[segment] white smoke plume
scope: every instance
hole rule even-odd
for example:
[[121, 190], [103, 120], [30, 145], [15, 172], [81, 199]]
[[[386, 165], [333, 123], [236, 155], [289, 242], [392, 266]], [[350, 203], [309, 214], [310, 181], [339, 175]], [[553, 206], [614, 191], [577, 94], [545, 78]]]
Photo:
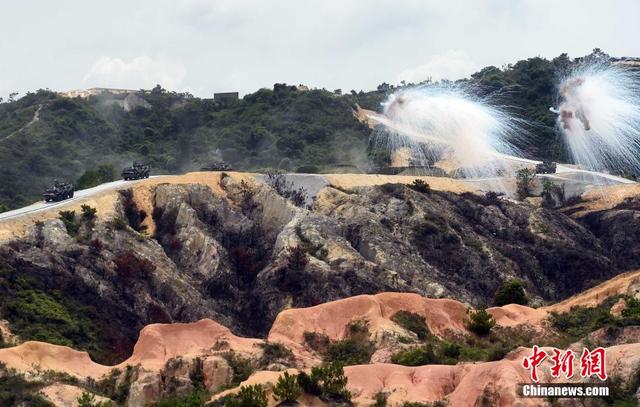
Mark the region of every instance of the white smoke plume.
[[437, 84], [401, 90], [391, 95], [383, 105], [384, 116], [371, 117], [385, 126], [375, 136], [375, 140], [378, 144], [383, 143], [392, 151], [405, 148], [411, 151], [414, 160], [434, 161], [445, 157], [455, 161], [467, 177], [490, 176], [496, 175], [505, 171], [503, 156], [518, 156], [518, 151], [509, 140], [524, 136], [523, 122], [506, 113], [504, 109], [488, 100], [477, 97], [467, 88], [461, 85], [449, 84]]
[[599, 62], [581, 66], [565, 77], [561, 82], [558, 89], [560, 104], [558, 108], [549, 109], [558, 114], [557, 124], [563, 135], [574, 161], [586, 169], [599, 171], [606, 170], [640, 171], [640, 74], [622, 66]]

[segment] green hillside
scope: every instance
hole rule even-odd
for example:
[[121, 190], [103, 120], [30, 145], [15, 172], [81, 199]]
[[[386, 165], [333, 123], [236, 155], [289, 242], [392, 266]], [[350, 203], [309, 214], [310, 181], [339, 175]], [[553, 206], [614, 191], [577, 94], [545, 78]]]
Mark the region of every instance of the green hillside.
[[[134, 160], [150, 163], [155, 173], [176, 173], [197, 169], [213, 161], [224, 160], [238, 170], [255, 170], [278, 168], [290, 171], [330, 170], [334, 164], [351, 164], [364, 169], [372, 165], [367, 149], [370, 130], [353, 117], [353, 107], [357, 104], [377, 111], [386, 95], [396, 89], [383, 82], [375, 91], [342, 93], [323, 90], [299, 90], [293, 86], [278, 83], [271, 89], [262, 89], [228, 105], [219, 105], [212, 100], [166, 91], [160, 87], [136, 93], [149, 104], [127, 111], [117, 104], [113, 96], [95, 96], [87, 99], [63, 97], [45, 89], [30, 93], [18, 100], [0, 104], [0, 205], [10, 208], [21, 206], [39, 199], [42, 190], [56, 178], [76, 183], [86, 171], [93, 171], [81, 178], [81, 185], [86, 186], [110, 179], [110, 164], [116, 173]], [[486, 67], [467, 79], [482, 93], [530, 123], [528, 137], [518, 145], [528, 157], [567, 161], [566, 153], [554, 127], [555, 116], [547, 110], [553, 103], [554, 87], [561, 75], [585, 58], [609, 58], [598, 49], [588, 57], [571, 60], [564, 54], [551, 60], [538, 57], [520, 61], [502, 68]]]

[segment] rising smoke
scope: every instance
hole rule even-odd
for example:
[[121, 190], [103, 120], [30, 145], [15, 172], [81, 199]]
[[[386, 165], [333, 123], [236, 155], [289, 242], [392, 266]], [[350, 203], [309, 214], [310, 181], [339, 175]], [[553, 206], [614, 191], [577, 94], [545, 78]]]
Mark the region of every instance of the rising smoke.
[[574, 162], [589, 170], [640, 171], [640, 74], [620, 65], [598, 62], [581, 66], [573, 71], [562, 80], [558, 89], [560, 104], [557, 109], [551, 108], [553, 112], [558, 114], [557, 123], [565, 139], [573, 158]]
[[455, 162], [455, 167], [460, 168], [465, 177], [494, 176], [506, 170], [503, 156], [517, 156], [518, 152], [511, 142], [516, 138], [524, 135], [522, 121], [506, 113], [504, 109], [488, 100], [474, 96], [472, 90], [462, 85], [446, 84], [436, 84], [401, 90], [389, 96], [383, 105], [384, 115], [371, 118], [382, 124], [374, 136], [375, 142], [383, 145], [392, 152], [402, 150], [409, 151], [413, 162], [419, 164], [445, 159]]

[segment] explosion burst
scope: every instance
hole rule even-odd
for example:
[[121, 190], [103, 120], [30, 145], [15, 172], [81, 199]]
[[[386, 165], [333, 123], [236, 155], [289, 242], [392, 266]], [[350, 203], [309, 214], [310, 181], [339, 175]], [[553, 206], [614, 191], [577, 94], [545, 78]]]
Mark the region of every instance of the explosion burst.
[[384, 116], [371, 117], [384, 126], [376, 132], [373, 139], [376, 143], [385, 145], [391, 151], [409, 151], [412, 159], [423, 165], [428, 162], [437, 161], [444, 158], [453, 161], [466, 177], [494, 176], [504, 170], [505, 161], [497, 158], [506, 158], [517, 155], [517, 150], [509, 141], [523, 134], [521, 122], [508, 114], [501, 108], [475, 96], [467, 89], [459, 85], [444, 85], [440, 84], [401, 90], [389, 96], [383, 104]]
[[597, 63], [580, 67], [564, 78], [559, 87], [560, 104], [558, 109], [550, 109], [559, 115], [557, 121], [575, 163], [592, 170], [640, 171], [640, 77], [637, 73], [618, 65]]

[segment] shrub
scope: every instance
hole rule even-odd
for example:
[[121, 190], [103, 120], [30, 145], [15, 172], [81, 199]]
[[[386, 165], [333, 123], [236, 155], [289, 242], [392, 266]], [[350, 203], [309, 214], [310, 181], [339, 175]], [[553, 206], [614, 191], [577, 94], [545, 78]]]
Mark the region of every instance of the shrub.
[[480, 309], [472, 313], [470, 318], [467, 322], [468, 329], [477, 334], [482, 336], [487, 335], [496, 323], [490, 314], [484, 309]]
[[233, 375], [231, 384], [236, 385], [248, 379], [254, 370], [249, 359], [243, 357], [235, 354], [232, 350], [223, 354], [222, 356], [227, 362], [233, 371]]
[[80, 224], [76, 221], [75, 217], [76, 217], [75, 211], [59, 211], [59, 218], [64, 224], [66, 228], [67, 232], [70, 236], [75, 236], [79, 232]]
[[380, 391], [375, 394], [374, 399], [375, 401], [372, 407], [385, 407], [387, 406], [389, 394], [386, 392]]
[[104, 402], [96, 401], [94, 394], [84, 391], [83, 391], [81, 395], [76, 399], [77, 403], [77, 407], [102, 407], [115, 406], [111, 401]]
[[298, 376], [298, 382], [305, 392], [323, 398], [338, 401], [349, 401], [351, 398], [351, 393], [346, 389], [347, 381], [342, 365], [337, 363], [331, 363], [321, 366], [312, 368], [310, 376], [302, 371]]
[[503, 193], [499, 192], [492, 191], [488, 191], [485, 195], [485, 200], [486, 204], [491, 205], [498, 205], [500, 202], [500, 196], [504, 195]]
[[391, 358], [392, 363], [408, 366], [418, 366], [430, 364], [438, 364], [442, 362], [436, 355], [432, 344], [426, 344], [426, 345], [415, 347], [393, 354]]
[[329, 362], [338, 363], [342, 365], [349, 365], [364, 364], [369, 362], [372, 354], [375, 350], [374, 344], [369, 339], [370, 335], [368, 327], [368, 321], [361, 319], [350, 322], [347, 327], [347, 338], [330, 344], [324, 355], [324, 361]]
[[298, 375], [291, 375], [287, 372], [284, 373], [278, 380], [273, 390], [274, 398], [279, 401], [284, 402], [295, 402], [302, 394], [302, 390], [298, 382]]
[[445, 357], [456, 360], [457, 361], [461, 354], [461, 345], [455, 342], [444, 342], [442, 346], [442, 353]]
[[24, 376], [12, 370], [8, 369], [0, 362], [0, 406], [18, 406], [41, 407], [51, 407], [54, 405], [38, 394], [41, 384], [35, 381], [27, 381]]
[[292, 351], [280, 343], [264, 343], [260, 345], [263, 349], [263, 353], [260, 360], [260, 366], [267, 366], [272, 363], [280, 363], [289, 364], [293, 361], [294, 357]]
[[339, 363], [345, 365], [350, 365], [365, 364], [369, 362], [373, 351], [372, 347], [356, 343], [353, 339], [345, 339], [333, 343], [329, 346], [324, 356], [325, 362], [330, 362]]
[[113, 181], [115, 178], [115, 171], [112, 165], [100, 165], [97, 169], [93, 169], [87, 170], [76, 180], [76, 185], [77, 189], [83, 189], [90, 188], [97, 185], [104, 183]]
[[402, 310], [395, 313], [390, 319], [405, 329], [414, 333], [417, 335], [418, 339], [423, 340], [427, 339], [430, 333], [428, 328], [426, 324], [425, 318], [418, 314], [403, 310]]
[[260, 384], [245, 386], [241, 387], [239, 392], [233, 397], [226, 399], [224, 406], [227, 407], [265, 407], [268, 405], [268, 401], [266, 393]]
[[557, 329], [567, 336], [569, 340], [576, 340], [581, 338], [591, 332], [603, 327], [612, 326], [616, 325], [616, 320], [610, 312], [611, 302], [614, 300], [610, 300], [597, 307], [581, 307], [583, 306], [572, 307], [568, 313], [552, 313], [550, 319], [553, 327]]
[[303, 248], [299, 246], [289, 247], [287, 250], [286, 260], [287, 262], [287, 270], [300, 271], [304, 269], [308, 263], [308, 259], [307, 254]]
[[83, 220], [90, 221], [94, 220], [96, 217], [97, 209], [85, 204], [84, 204], [82, 205], [81, 206], [81, 212], [82, 212], [81, 216]]
[[496, 292], [494, 298], [494, 304], [497, 306], [501, 306], [511, 304], [527, 305], [529, 301], [525, 293], [525, 286], [523, 281], [513, 279], [515, 280], [509, 280], [503, 283], [500, 288]]
[[148, 279], [156, 268], [155, 265], [148, 260], [136, 256], [133, 251], [130, 250], [120, 255], [115, 258], [116, 272], [119, 277], [126, 281], [139, 280], [144, 280]]
[[422, 193], [427, 193], [432, 192], [428, 183], [420, 179], [415, 179], [409, 186], [409, 188], [413, 189], [415, 191]]
[[296, 206], [300, 207], [304, 206], [308, 195], [306, 190], [302, 187], [298, 189], [295, 189], [293, 183], [286, 180], [286, 176], [279, 172], [274, 172], [272, 171], [267, 173], [266, 183], [270, 186], [281, 196], [291, 201]]
[[91, 240], [89, 244], [90, 251], [94, 254], [98, 254], [99, 253], [103, 250], [104, 246], [103, 242], [100, 239], [96, 238], [92, 240]]
[[117, 230], [125, 230], [128, 226], [128, 224], [126, 220], [125, 220], [121, 217], [115, 217], [112, 221], [111, 223], [113, 227]]
[[531, 191], [533, 186], [533, 181], [536, 175], [534, 169], [525, 168], [521, 168], [516, 173], [516, 182], [517, 188], [516, 192], [519, 199], [523, 200], [531, 195]]
[[311, 332], [305, 331], [303, 335], [305, 343], [313, 350], [319, 353], [323, 353], [327, 350], [331, 343], [329, 337], [325, 334], [315, 332]]
[[207, 392], [201, 389], [197, 389], [192, 392], [186, 395], [180, 396], [175, 395], [171, 397], [161, 400], [152, 405], [155, 407], [204, 407], [209, 400], [210, 396]]

